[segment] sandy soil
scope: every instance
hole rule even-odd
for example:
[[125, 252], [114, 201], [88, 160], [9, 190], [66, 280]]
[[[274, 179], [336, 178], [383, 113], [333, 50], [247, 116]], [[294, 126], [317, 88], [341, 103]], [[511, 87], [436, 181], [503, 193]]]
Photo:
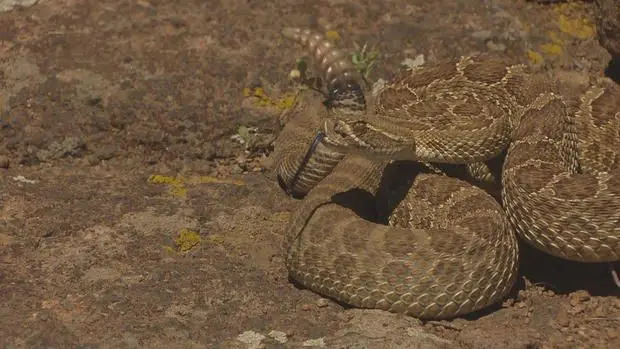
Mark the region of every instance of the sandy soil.
[[287, 93], [293, 91], [287, 75], [302, 52], [278, 34], [282, 27], [328, 22], [350, 48], [354, 41], [376, 46], [382, 57], [370, 79], [388, 78], [399, 70], [401, 62], [421, 56], [429, 63], [455, 56], [489, 51], [502, 52], [541, 70], [552, 71], [563, 81], [580, 83], [602, 75], [611, 57], [596, 41], [590, 4], [540, 6], [520, 0], [450, 1], [405, 0], [367, 1], [275, 1], [43, 0], [33, 6], [0, 13], [0, 348], [423, 348], [620, 348], [620, 295], [609, 275], [608, 265], [585, 265], [558, 260], [524, 247], [520, 280], [510, 298], [495, 308], [452, 321], [422, 323], [416, 319], [368, 310], [348, 309], [289, 283], [279, 247], [285, 224], [297, 202], [285, 195], [264, 165], [274, 137], [274, 119], [287, 105]]

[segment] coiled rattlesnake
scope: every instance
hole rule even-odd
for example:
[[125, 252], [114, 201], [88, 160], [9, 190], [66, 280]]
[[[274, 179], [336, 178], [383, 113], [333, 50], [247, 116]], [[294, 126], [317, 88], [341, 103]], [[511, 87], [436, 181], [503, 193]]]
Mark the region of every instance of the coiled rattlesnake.
[[[377, 97], [366, 100], [348, 57], [316, 31], [288, 28], [283, 34], [307, 47], [321, 68], [330, 95], [326, 104], [317, 92], [305, 91], [278, 137], [273, 157], [280, 183], [292, 194], [305, 197], [289, 223], [285, 239], [286, 263], [291, 277], [310, 289], [353, 306], [384, 309], [424, 318], [447, 318], [471, 312], [502, 300], [513, 285], [517, 274], [518, 252], [513, 229], [532, 245], [548, 253], [567, 259], [587, 262], [620, 260], [620, 90], [617, 86], [593, 87], [578, 98], [562, 97], [548, 78], [527, 73], [526, 67], [495, 58], [467, 57], [405, 72], [380, 91]], [[464, 181], [429, 171], [417, 162], [468, 164], [483, 162], [507, 150], [502, 176], [503, 209], [488, 193]]]

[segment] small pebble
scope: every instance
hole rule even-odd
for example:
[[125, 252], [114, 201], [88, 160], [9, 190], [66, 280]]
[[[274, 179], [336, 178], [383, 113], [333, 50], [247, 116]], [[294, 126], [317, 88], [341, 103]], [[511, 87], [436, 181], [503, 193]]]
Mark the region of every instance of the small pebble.
[[236, 166], [232, 166], [230, 169], [230, 173], [235, 174], [241, 174], [246, 170], [241, 166], [243, 165], [237, 164]]
[[584, 312], [586, 308], [583, 304], [578, 304], [570, 309], [569, 313], [573, 315], [576, 314]]
[[605, 317], [607, 315], [604, 308], [601, 306], [600, 306], [596, 308], [593, 313], [593, 316], [598, 317]]
[[569, 324], [569, 318], [568, 314], [566, 310], [562, 308], [558, 313], [555, 318], [555, 322], [559, 325], [563, 327], [567, 327]]
[[326, 307], [328, 306], [329, 302], [328, 300], [324, 298], [319, 298], [316, 303], [317, 307], [321, 308]]
[[515, 300], [512, 298], [508, 298], [510, 299], [505, 300], [502, 305], [504, 308], [508, 308], [514, 305], [515, 304]]
[[287, 335], [285, 332], [272, 330], [272, 331], [269, 332], [268, 335], [269, 336], [276, 340], [277, 342], [282, 343], [282, 344], [288, 342]]
[[583, 290], [579, 290], [571, 294], [569, 302], [570, 302], [571, 306], [576, 306], [581, 303], [587, 301], [591, 298], [589, 293], [587, 291]]
[[401, 65], [406, 67], [409, 69], [413, 69], [418, 67], [424, 65], [425, 61], [425, 59], [424, 55], [420, 54], [415, 57], [415, 59], [407, 58], [401, 62]]

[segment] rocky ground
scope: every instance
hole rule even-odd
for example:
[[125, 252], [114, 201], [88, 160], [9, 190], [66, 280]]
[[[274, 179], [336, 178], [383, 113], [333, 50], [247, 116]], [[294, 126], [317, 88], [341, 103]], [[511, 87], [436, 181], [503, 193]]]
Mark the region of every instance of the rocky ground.
[[505, 54], [542, 71], [550, 71], [567, 84], [582, 84], [603, 75], [611, 57], [597, 42], [591, 3], [574, 2], [544, 6], [519, 0], [451, 1], [401, 0], [372, 1], [300, 0], [254, 1], [66, 0], [0, 1], [0, 21], [0, 348], [299, 348], [620, 348], [620, 295], [611, 278], [607, 265], [586, 265], [558, 260], [523, 247], [521, 275], [514, 291], [503, 305], [454, 321], [428, 322], [371, 310], [347, 309], [288, 282], [279, 245], [291, 210], [299, 204], [281, 191], [264, 161], [272, 149], [276, 117], [290, 105], [293, 87], [287, 76], [302, 52], [279, 35], [281, 27], [326, 24], [354, 51], [353, 41], [375, 47], [381, 57], [369, 79], [388, 78], [408, 62], [433, 62], [454, 56], [492, 51]]

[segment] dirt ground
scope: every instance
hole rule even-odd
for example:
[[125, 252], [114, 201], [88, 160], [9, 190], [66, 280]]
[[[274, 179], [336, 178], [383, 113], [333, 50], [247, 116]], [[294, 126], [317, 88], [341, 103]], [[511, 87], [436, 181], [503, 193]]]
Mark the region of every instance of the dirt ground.
[[36, 5], [0, 13], [0, 348], [301, 348], [620, 348], [620, 294], [606, 266], [565, 262], [523, 247], [520, 282], [505, 303], [462, 319], [428, 323], [379, 311], [348, 309], [288, 282], [280, 246], [286, 223], [297, 202], [284, 194], [263, 162], [272, 149], [275, 117], [287, 106], [293, 86], [287, 78], [302, 50], [280, 37], [281, 27], [329, 23], [349, 48], [356, 42], [374, 45], [382, 56], [370, 79], [390, 78], [406, 59], [432, 63], [441, 59], [480, 52], [501, 52], [541, 70], [552, 71], [562, 81], [582, 83], [603, 74], [611, 56], [596, 41], [590, 4], [577, 3], [543, 6], [519, 0], [387, 0], [382, 2], [361, 0], [278, 1], [40, 0]]

